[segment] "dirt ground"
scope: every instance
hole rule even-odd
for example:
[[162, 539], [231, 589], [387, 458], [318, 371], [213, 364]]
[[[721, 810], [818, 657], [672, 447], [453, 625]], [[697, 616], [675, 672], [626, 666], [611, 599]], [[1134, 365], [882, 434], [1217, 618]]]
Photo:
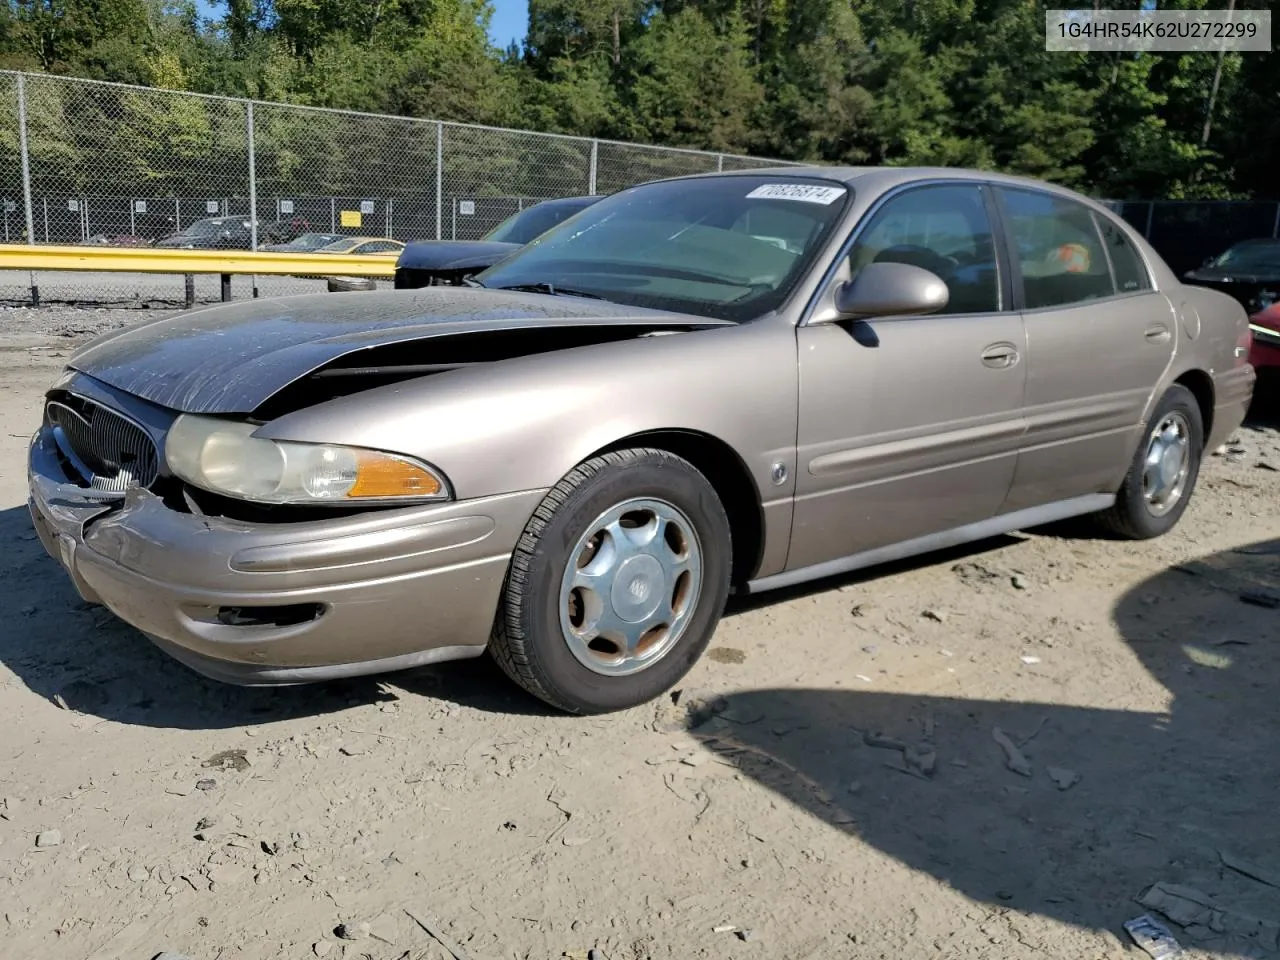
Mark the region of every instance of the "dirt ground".
[[736, 604], [678, 697], [622, 714], [588, 720], [549, 714], [481, 660], [358, 682], [275, 690], [240, 690], [197, 678], [102, 609], [86, 607], [34, 537], [25, 508], [24, 452], [45, 389], [69, 349], [91, 332], [131, 318], [117, 312], [0, 311], [0, 957], [16, 960], [149, 960], [165, 949], [198, 960], [325, 957], [341, 960], [409, 960], [594, 957], [611, 959], [1136, 958], [1122, 924], [1155, 906], [1195, 957], [1280, 956], [1280, 773], [1275, 746], [1280, 724], [1280, 611], [1265, 603], [1280, 592], [1280, 412], [1263, 409], [1228, 452], [1207, 461], [1191, 509], [1173, 534], [1141, 545], [1097, 539], [1070, 527], [1001, 538], [968, 549]]

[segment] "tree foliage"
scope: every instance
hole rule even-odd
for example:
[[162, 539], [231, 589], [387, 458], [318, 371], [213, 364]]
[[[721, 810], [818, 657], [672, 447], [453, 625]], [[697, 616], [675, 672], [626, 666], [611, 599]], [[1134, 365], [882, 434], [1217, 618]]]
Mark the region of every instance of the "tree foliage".
[[[6, 0], [0, 7], [0, 67], [242, 97], [822, 162], [960, 165], [1028, 174], [1115, 197], [1280, 198], [1274, 160], [1280, 153], [1280, 57], [1264, 54], [1070, 54], [1045, 52], [1045, 4], [1034, 0], [529, 0], [528, 35], [522, 49], [498, 50], [487, 40], [488, 0], [219, 0], [211, 20], [190, 0]], [[201, 111], [165, 112], [140, 95], [112, 133], [92, 127], [114, 119], [85, 105], [52, 104], [41, 124], [63, 128], [74, 138], [97, 137], [126, 170], [138, 170], [162, 186], [167, 170], [195, 151], [227, 152], [238, 121], [211, 123]], [[287, 131], [291, 119], [266, 117], [270, 175], [291, 184], [324, 161], [298, 145], [334, 120]], [[68, 184], [86, 185], [72, 164], [60, 172]], [[1179, 0], [1160, 8], [1206, 6], [1206, 0]], [[1247, 0], [1237, 6], [1271, 9], [1274, 0]], [[9, 133], [0, 130], [0, 152], [9, 151]]]

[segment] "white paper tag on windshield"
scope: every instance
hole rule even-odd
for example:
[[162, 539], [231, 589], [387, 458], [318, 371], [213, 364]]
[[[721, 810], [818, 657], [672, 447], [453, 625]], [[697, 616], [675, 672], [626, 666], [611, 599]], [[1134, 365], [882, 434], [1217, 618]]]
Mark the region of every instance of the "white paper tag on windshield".
[[822, 186], [805, 184], [764, 184], [747, 194], [747, 198], [776, 199], [828, 205], [843, 196], [846, 191], [841, 187]]

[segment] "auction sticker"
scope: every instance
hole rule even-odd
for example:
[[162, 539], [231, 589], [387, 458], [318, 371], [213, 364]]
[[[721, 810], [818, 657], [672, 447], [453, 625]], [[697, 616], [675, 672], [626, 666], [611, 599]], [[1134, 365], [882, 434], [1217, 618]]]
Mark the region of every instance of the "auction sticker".
[[747, 198], [772, 199], [787, 200], [828, 205], [846, 194], [845, 188], [804, 184], [764, 184], [747, 194]]

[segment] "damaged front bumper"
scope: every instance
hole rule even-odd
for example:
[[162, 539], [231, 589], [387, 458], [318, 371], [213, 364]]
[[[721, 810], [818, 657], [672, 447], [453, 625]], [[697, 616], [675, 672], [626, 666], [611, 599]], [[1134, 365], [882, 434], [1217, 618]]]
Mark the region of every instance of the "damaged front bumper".
[[249, 523], [173, 510], [151, 492], [136, 488], [107, 499], [74, 483], [64, 468], [50, 430], [44, 428], [33, 438], [28, 455], [29, 506], [34, 526], [47, 552], [62, 564], [85, 601], [102, 604], [194, 670], [225, 682], [250, 685], [281, 685], [384, 672], [482, 654], [487, 644], [512, 548], [545, 491], [531, 491], [460, 502], [411, 507], [332, 519], [284, 523]]

